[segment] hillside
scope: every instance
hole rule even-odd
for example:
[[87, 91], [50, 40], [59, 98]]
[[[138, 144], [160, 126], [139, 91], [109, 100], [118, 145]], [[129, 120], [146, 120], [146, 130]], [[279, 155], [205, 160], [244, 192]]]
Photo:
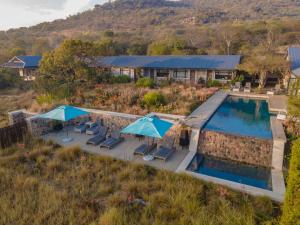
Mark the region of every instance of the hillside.
[[24, 31], [26, 35], [32, 35], [45, 36], [50, 34], [62, 34], [66, 36], [85, 32], [92, 33], [96, 33], [104, 29], [111, 29], [118, 32], [129, 32], [131, 33], [152, 31], [159, 26], [178, 29], [188, 27], [234, 20], [244, 20], [278, 18], [289, 17], [300, 18], [300, 1], [290, 0], [214, 0], [207, 1], [205, 0], [185, 0], [173, 2], [164, 0], [118, 0], [111, 3], [107, 3], [102, 5], [96, 5], [94, 9], [72, 16], [65, 20], [57, 20], [53, 22], [47, 22], [29, 28], [13, 29], [7, 32], [8, 36], [17, 34]]
[[[225, 34], [219, 34], [218, 30], [227, 30], [227, 28], [219, 28], [225, 24], [236, 25], [243, 29], [244, 36], [257, 35], [254, 39], [254, 43], [259, 43], [262, 38], [261, 33], [265, 36], [266, 31], [262, 31], [265, 25], [261, 22], [256, 25], [252, 26], [253, 21], [266, 21], [279, 18], [283, 21], [289, 21], [288, 24], [279, 24], [280, 28], [279, 32], [284, 33], [284, 44], [295, 44], [294, 40], [298, 40], [298, 24], [300, 16], [300, 1], [296, 0], [205, 0], [184, 0], [180, 1], [152, 0], [117, 0], [111, 3], [106, 3], [102, 5], [95, 5], [94, 9], [90, 10], [71, 16], [64, 20], [58, 20], [51, 22], [46, 22], [27, 28], [12, 29], [5, 32], [0, 32], [0, 61], [3, 62], [13, 55], [28, 54], [40, 54], [56, 47], [66, 38], [78, 38], [86, 40], [100, 40], [106, 31], [114, 31], [113, 40], [126, 46], [139, 42], [148, 44], [154, 41], [168, 39], [176, 37], [188, 41], [190, 45], [211, 53], [220, 53], [221, 44], [220, 37]], [[242, 42], [248, 42], [248, 38]], [[240, 47], [236, 45], [236, 50]]]

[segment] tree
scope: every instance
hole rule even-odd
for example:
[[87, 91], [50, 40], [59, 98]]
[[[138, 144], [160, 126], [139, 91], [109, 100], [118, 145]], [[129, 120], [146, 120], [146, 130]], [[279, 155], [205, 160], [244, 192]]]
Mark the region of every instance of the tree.
[[130, 55], [145, 55], [147, 52], [147, 45], [142, 43], [136, 43], [132, 45], [127, 49], [127, 53]]
[[40, 65], [39, 71], [39, 75], [37, 81], [37, 87], [44, 92], [53, 94], [57, 96], [58, 90], [65, 90], [64, 97], [69, 97], [77, 82], [83, 80], [88, 80], [92, 71], [87, 65], [87, 61], [88, 57], [95, 56], [95, 49], [93, 43], [89, 42], [84, 42], [80, 40], [68, 40], [63, 42], [61, 46], [49, 53], [44, 54], [43, 58]]
[[95, 49], [97, 53], [97, 55], [106, 56], [112, 56], [116, 55], [123, 54], [126, 52], [126, 47], [121, 44], [115, 42], [111, 39], [107, 38], [109, 39], [104, 39], [97, 42], [95, 42]]
[[265, 86], [268, 75], [272, 73], [283, 74], [288, 71], [288, 64], [284, 57], [276, 54], [273, 52], [255, 50], [257, 51], [253, 51], [250, 55], [245, 57], [244, 61], [239, 67], [240, 69], [245, 71], [253, 75], [259, 75], [259, 89], [263, 89]]
[[167, 55], [171, 54], [172, 50], [172, 49], [167, 43], [163, 42], [155, 42], [151, 43], [148, 47], [147, 54], [150, 55]]

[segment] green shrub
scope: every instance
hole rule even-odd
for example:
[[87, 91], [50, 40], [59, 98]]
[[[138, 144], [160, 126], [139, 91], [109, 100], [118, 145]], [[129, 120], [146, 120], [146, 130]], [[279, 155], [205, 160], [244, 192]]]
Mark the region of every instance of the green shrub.
[[290, 166], [287, 184], [287, 188], [285, 196], [285, 199], [283, 207], [283, 213], [282, 215], [280, 224], [283, 225], [299, 225], [300, 223], [300, 137], [298, 140], [293, 143], [291, 160], [290, 161]]
[[222, 85], [218, 80], [214, 80], [210, 79], [207, 81], [207, 86], [210, 87], [220, 87]]
[[118, 75], [116, 76], [112, 76], [110, 84], [111, 83], [129, 83], [131, 82], [131, 78], [129, 76], [125, 75]]
[[142, 78], [139, 78], [137, 82], [136, 83], [137, 86], [140, 87], [146, 87], [153, 88], [155, 85], [155, 83], [153, 79], [146, 77]]
[[231, 84], [235, 84], [237, 82], [243, 82], [244, 80], [244, 76], [242, 75], [238, 76], [235, 77], [235, 78], [231, 80]]
[[154, 91], [155, 92], [148, 92], [145, 96], [144, 94], [143, 100], [143, 104], [147, 106], [148, 107], [158, 107], [166, 104], [166, 100], [164, 95], [162, 93]]
[[48, 104], [52, 104], [54, 100], [54, 96], [51, 94], [43, 94], [38, 96], [37, 96], [36, 100], [39, 105]]

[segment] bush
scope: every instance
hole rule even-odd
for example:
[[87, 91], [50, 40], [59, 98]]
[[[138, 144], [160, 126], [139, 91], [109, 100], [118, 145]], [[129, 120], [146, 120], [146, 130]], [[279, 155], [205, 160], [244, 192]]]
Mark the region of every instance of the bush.
[[139, 78], [137, 82], [136, 83], [137, 86], [140, 87], [146, 87], [153, 88], [155, 85], [155, 83], [153, 79], [146, 77], [142, 78]]
[[239, 75], [241, 76], [236, 76], [232, 81], [231, 79], [231, 84], [235, 84], [237, 82], [242, 82], [240, 83], [244, 82], [245, 79], [243, 75]]
[[219, 81], [210, 79], [207, 81], [207, 87], [220, 87], [222, 85]]
[[38, 96], [37, 96], [36, 100], [39, 105], [48, 104], [52, 104], [54, 101], [54, 96], [51, 94], [43, 94]]
[[164, 105], [166, 104], [166, 100], [165, 97], [162, 93], [158, 92], [154, 91], [156, 92], [148, 92], [145, 96], [144, 94], [143, 103], [148, 107], [158, 107], [162, 105]]
[[125, 75], [119, 75], [115, 76], [112, 76], [110, 83], [129, 83], [131, 82], [131, 78], [129, 76]]
[[292, 154], [290, 162], [290, 166], [287, 184], [287, 188], [285, 196], [285, 199], [283, 207], [283, 215], [282, 215], [280, 224], [283, 225], [295, 225], [300, 224], [300, 169], [300, 137], [298, 140], [294, 142], [292, 149]]

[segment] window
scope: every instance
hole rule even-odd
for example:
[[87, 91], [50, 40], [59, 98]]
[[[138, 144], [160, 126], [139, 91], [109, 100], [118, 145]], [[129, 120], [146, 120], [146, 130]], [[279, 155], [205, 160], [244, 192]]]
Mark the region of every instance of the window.
[[230, 80], [232, 75], [230, 71], [215, 71], [215, 79], [218, 80]]
[[158, 70], [157, 71], [157, 78], [168, 78], [169, 76], [169, 70], [164, 69], [160, 69]]
[[120, 71], [120, 75], [126, 75], [130, 76], [131, 74], [131, 69], [127, 68], [121, 68]]
[[179, 70], [174, 70], [173, 78], [174, 77], [176, 79], [188, 79], [188, 71], [186, 70], [181, 70], [177, 69]]

